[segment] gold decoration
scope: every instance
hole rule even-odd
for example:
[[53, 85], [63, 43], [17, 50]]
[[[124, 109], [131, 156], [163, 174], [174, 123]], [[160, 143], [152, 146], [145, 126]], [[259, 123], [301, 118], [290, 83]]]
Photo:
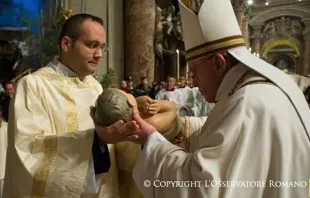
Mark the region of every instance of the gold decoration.
[[177, 81], [177, 85], [179, 88], [182, 84], [179, 78]]
[[186, 56], [187, 62], [189, 62], [207, 55], [210, 54], [223, 51], [225, 50], [239, 46], [245, 46], [245, 42], [243, 36], [239, 35], [234, 35], [236, 36], [232, 36], [213, 41], [208, 42], [187, 50], [186, 52]]
[[57, 18], [59, 22], [64, 22], [72, 16], [72, 11], [73, 13], [72, 9], [68, 9], [66, 10], [63, 8], [61, 8], [61, 11], [59, 13]]
[[193, 12], [194, 12], [194, 13], [198, 11], [196, 10], [195, 10], [192, 4], [191, 0], [181, 0], [182, 3], [189, 9]]
[[272, 42], [266, 47], [266, 48], [263, 52], [263, 58], [267, 59], [268, 52], [273, 48], [277, 46], [282, 46], [280, 45], [287, 46], [288, 46], [294, 49], [295, 51], [295, 52], [294, 56], [296, 57], [300, 56], [300, 51], [298, 47], [295, 42], [288, 40], [277, 40]]

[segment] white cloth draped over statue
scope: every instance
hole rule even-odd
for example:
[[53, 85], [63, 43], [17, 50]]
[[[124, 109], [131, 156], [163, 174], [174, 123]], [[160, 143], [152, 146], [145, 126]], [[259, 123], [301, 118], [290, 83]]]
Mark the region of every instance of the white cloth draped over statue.
[[[91, 75], [81, 79], [74, 73], [62, 64], [55, 57], [54, 61], [47, 66], [21, 79], [18, 84], [16, 90], [16, 94], [11, 101], [8, 134], [9, 142], [6, 175], [4, 187], [4, 197], [16, 198], [25, 197], [44, 197], [55, 198], [64, 197], [68, 198], [72, 197], [77, 198], [84, 194], [95, 194], [99, 188], [98, 177], [95, 177], [92, 156], [92, 148], [94, 133], [94, 126], [89, 113], [89, 106], [94, 105], [98, 95], [103, 91], [101, 86]], [[118, 193], [117, 178], [114, 159], [113, 147], [110, 145], [111, 159], [111, 167], [108, 173], [103, 174], [104, 184], [101, 189], [105, 191], [105, 195], [100, 197], [118, 197]]]
[[[270, 84], [258, 83], [241, 87], [238, 91], [234, 90], [237, 80], [250, 69], [243, 65], [237, 65], [227, 74], [219, 89], [216, 99], [219, 101], [214, 108], [203, 126], [200, 118], [190, 118], [191, 123], [198, 119], [197, 125], [201, 123], [201, 130], [198, 135], [195, 135], [197, 143], [187, 151], [170, 143], [162, 136], [156, 132], [149, 137], [139, 157], [133, 173], [135, 181], [146, 198], [157, 197], [163, 198], [174, 197], [184, 198], [189, 197], [250, 197], [281, 198], [304, 197], [308, 195], [308, 186], [300, 187], [271, 187], [270, 181], [288, 182], [301, 181], [308, 183], [310, 172], [309, 166], [310, 162], [310, 143], [304, 127], [291, 102], [279, 88]], [[244, 182], [249, 181], [266, 182], [265, 187], [233, 187], [227, 188], [216, 185], [212, 187], [205, 186], [205, 180], [220, 182]], [[154, 187], [154, 181], [203, 181], [202, 185], [198, 187]], [[144, 186], [144, 180], [149, 180], [152, 184], [148, 188]]]

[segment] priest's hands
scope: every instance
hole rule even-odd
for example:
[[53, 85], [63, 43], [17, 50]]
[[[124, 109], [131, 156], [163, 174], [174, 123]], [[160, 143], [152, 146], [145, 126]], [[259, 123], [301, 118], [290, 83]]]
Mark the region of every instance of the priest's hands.
[[100, 125], [97, 121], [95, 117], [95, 111], [94, 107], [90, 107], [90, 116], [91, 116], [94, 123], [96, 133], [98, 134], [100, 140], [105, 143], [113, 144], [125, 141], [133, 141], [133, 142], [137, 141], [138, 137], [138, 135], [133, 133], [139, 129], [139, 127], [136, 122], [137, 121], [132, 121], [125, 123], [121, 120], [116, 122], [108, 127], [104, 127]]
[[157, 129], [153, 126], [144, 121], [140, 116], [139, 113], [135, 112], [133, 114], [133, 120], [135, 120], [137, 125], [139, 126], [139, 130], [138, 128], [134, 133], [135, 136], [136, 134], [138, 138], [132, 141], [138, 144], [144, 145], [149, 136], [153, 133], [157, 131]]
[[91, 107], [90, 112], [90, 116], [92, 117], [95, 127], [96, 132], [102, 142], [107, 143], [113, 144], [125, 141], [130, 141], [139, 144], [144, 145], [149, 136], [153, 133], [157, 131], [157, 129], [153, 126], [144, 121], [140, 116], [138, 112], [134, 112], [133, 115], [133, 120], [129, 122], [125, 123], [121, 120], [116, 122], [108, 127], [104, 127], [100, 125], [97, 121], [95, 117], [95, 112], [94, 107]]

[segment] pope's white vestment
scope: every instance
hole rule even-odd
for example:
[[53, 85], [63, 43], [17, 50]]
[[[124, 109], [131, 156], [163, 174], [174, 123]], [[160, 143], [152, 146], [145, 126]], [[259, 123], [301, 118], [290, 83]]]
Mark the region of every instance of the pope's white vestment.
[[[156, 132], [149, 137], [140, 155], [133, 173], [134, 179], [146, 198], [156, 197], [165, 198], [176, 197], [180, 198], [217, 197], [246, 198], [250, 197], [279, 198], [308, 197], [308, 181], [310, 177], [310, 142], [304, 127], [291, 102], [281, 90], [273, 84], [256, 82], [252, 84], [239, 84], [245, 82], [253, 77], [244, 76], [250, 69], [240, 63], [231, 69], [224, 79], [217, 93], [216, 99], [218, 102], [202, 126], [201, 118], [189, 118], [190, 123], [195, 123], [196, 130], [191, 125], [191, 131], [197, 131], [189, 136], [195, 137], [194, 145], [189, 146], [189, 152], [168, 142], [163, 136]], [[228, 182], [243, 182], [243, 187], [219, 187], [220, 182], [228, 184]], [[165, 187], [165, 181], [179, 182], [179, 187]], [[198, 181], [191, 187], [186, 187], [184, 181]], [[252, 181], [256, 182], [253, 187], [244, 185]], [[147, 183], [146, 179], [150, 181], [150, 187], [146, 187]], [[200, 122], [202, 128], [198, 131]], [[245, 80], [239, 81], [243, 76]], [[199, 180], [201, 184], [197, 187]], [[286, 188], [285, 185], [292, 185]]]
[[[92, 147], [94, 135], [94, 125], [89, 114], [91, 105], [94, 105], [98, 96], [102, 91], [101, 85], [91, 76], [87, 76], [83, 79], [79, 78], [76, 74], [63, 65], [56, 58], [45, 67], [21, 79], [18, 83], [16, 90], [16, 94], [11, 101], [8, 132], [8, 154], [4, 187], [4, 197], [9, 198], [33, 198], [37, 197], [60, 198], [72, 198], [87, 197], [98, 192], [100, 185], [100, 175], [95, 176], [92, 155]], [[113, 147], [110, 147], [111, 166], [109, 172], [104, 174], [103, 179], [104, 184], [101, 188], [104, 192], [102, 197], [118, 197], [117, 177], [114, 165], [114, 160]]]

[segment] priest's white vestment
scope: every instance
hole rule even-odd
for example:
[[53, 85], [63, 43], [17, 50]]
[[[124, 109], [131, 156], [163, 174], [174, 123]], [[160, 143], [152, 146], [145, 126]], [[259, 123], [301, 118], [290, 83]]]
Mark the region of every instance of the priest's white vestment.
[[178, 90], [180, 90], [182, 94], [183, 101], [183, 105], [180, 107], [179, 114], [181, 116], [193, 116], [192, 109], [194, 105], [194, 101], [193, 91], [191, 87], [186, 86], [183, 88], [178, 88]]
[[[56, 58], [45, 67], [35, 72], [22, 78], [18, 83], [16, 90], [16, 94], [11, 101], [8, 132], [8, 154], [4, 187], [4, 197], [11, 198], [33, 198], [37, 197], [60, 198], [75, 198], [92, 196], [99, 193], [100, 181], [100, 175], [95, 176], [92, 154], [92, 147], [94, 135], [94, 125], [89, 114], [91, 105], [94, 105], [98, 96], [102, 91], [101, 85], [91, 76], [87, 76], [83, 79], [79, 78], [76, 74], [63, 65]], [[118, 193], [117, 178], [114, 159], [113, 147], [110, 146], [111, 167], [108, 173], [103, 174], [104, 185], [101, 188], [102, 197], [118, 197]]]
[[182, 92], [180, 90], [176, 89], [169, 90], [165, 89], [161, 89], [156, 95], [155, 98], [157, 100], [164, 100], [166, 96], [167, 97], [169, 101], [177, 105], [177, 112], [179, 112], [180, 108], [184, 105], [184, 101], [183, 99]]
[[1, 122], [0, 131], [0, 198], [2, 198], [2, 193], [4, 180], [5, 172], [6, 159], [7, 149], [7, 121], [6, 123], [3, 119]]
[[199, 87], [195, 87], [191, 89], [193, 90], [192, 91], [194, 100], [194, 104], [191, 110], [193, 112], [193, 116], [197, 117], [204, 116], [208, 116], [212, 109], [214, 108], [215, 104], [213, 103], [208, 103], [205, 99], [201, 94], [201, 93], [198, 88]]
[[[190, 152], [171, 144], [157, 132], [151, 135], [144, 146], [134, 170], [133, 175], [136, 183], [146, 198], [158, 197], [163, 198], [176, 197], [180, 198], [219, 197], [247, 197], [281, 198], [308, 197], [308, 183], [310, 176], [310, 142], [304, 127], [290, 100], [278, 87], [270, 83], [259, 83], [239, 85], [240, 80], [249, 69], [244, 65], [240, 64], [231, 69], [224, 79], [217, 93], [217, 104], [209, 115], [199, 134], [190, 134], [195, 137], [198, 142], [190, 147]], [[220, 183], [232, 186], [230, 182], [254, 182], [252, 186], [230, 187], [220, 187]], [[172, 187], [172, 182], [179, 181], [179, 186]], [[184, 182], [197, 181], [186, 187]], [[198, 118], [190, 118], [190, 122], [197, 121]], [[243, 82], [249, 80], [245, 76]], [[167, 180], [171, 183], [168, 188]], [[291, 185], [290, 188], [284, 185]]]

